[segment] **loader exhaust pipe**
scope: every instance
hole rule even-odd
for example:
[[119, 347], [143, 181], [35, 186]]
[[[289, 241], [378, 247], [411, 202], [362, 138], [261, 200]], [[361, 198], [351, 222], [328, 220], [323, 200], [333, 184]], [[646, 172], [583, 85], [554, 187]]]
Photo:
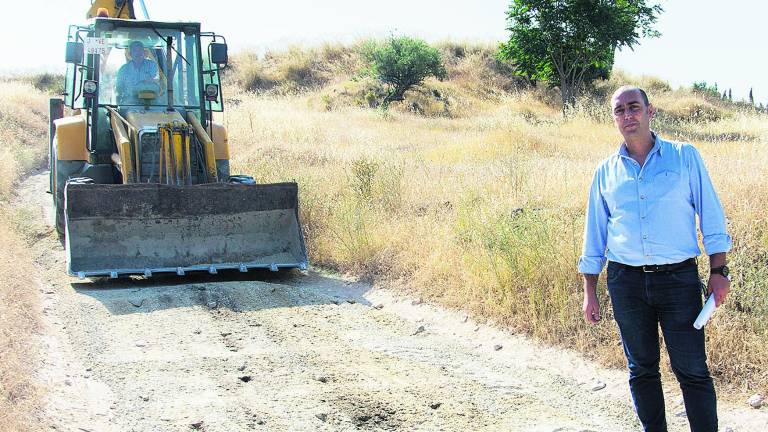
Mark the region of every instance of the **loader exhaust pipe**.
[[172, 60], [173, 38], [169, 35], [166, 40], [167, 47], [166, 48], [166, 64], [167, 98], [168, 96], [167, 105], [167, 111], [171, 112], [175, 109], [173, 109], [174, 94], [173, 87], [173, 78], [174, 68], [172, 64]]

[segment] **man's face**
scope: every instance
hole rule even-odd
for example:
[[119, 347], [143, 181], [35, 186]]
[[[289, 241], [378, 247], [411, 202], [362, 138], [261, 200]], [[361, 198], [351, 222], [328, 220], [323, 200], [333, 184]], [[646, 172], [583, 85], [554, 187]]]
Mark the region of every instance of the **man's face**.
[[144, 59], [144, 50], [143, 46], [136, 44], [135, 44], [131, 46], [130, 50], [131, 54], [131, 58], [135, 61], [140, 61]]
[[651, 104], [646, 105], [639, 90], [636, 90], [627, 90], [615, 96], [612, 100], [612, 107], [614, 120], [619, 131], [625, 139], [635, 136], [647, 136], [650, 132], [650, 121], [655, 110]]

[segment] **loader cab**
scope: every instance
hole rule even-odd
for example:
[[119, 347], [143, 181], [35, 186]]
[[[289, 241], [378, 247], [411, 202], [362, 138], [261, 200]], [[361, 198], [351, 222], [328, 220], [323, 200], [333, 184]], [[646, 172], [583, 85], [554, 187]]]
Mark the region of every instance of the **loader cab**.
[[[110, 134], [108, 108], [115, 108], [123, 115], [133, 111], [161, 111], [176, 110], [183, 116], [192, 111], [206, 127], [212, 120], [212, 112], [224, 111], [220, 80], [221, 69], [226, 65], [226, 43], [223, 37], [210, 33], [201, 33], [199, 23], [170, 23], [104, 18], [96, 18], [90, 26], [71, 26], [68, 36], [64, 101], [69, 108], [86, 110], [88, 119], [87, 147], [91, 155], [91, 164], [108, 163], [114, 145]], [[136, 55], [144, 57], [140, 62]]]

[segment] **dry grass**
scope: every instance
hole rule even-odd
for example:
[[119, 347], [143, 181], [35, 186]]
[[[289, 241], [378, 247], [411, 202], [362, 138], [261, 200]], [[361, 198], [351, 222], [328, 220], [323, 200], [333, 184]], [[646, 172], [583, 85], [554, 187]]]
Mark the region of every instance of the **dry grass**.
[[349, 77], [362, 67], [362, 59], [357, 46], [349, 46], [327, 43], [315, 48], [304, 48], [294, 45], [283, 51], [271, 51], [260, 57], [252, 52], [243, 52], [233, 57], [231, 78], [243, 89], [254, 92], [278, 94], [290, 94], [318, 88], [331, 82]]
[[[0, 432], [37, 430], [38, 426], [35, 415], [40, 403], [41, 389], [33, 380], [35, 359], [38, 354], [34, 338], [29, 336], [39, 333], [39, 317], [41, 313], [36, 294], [36, 287], [32, 277], [19, 277], [19, 275], [33, 275], [37, 272], [27, 251], [27, 245], [18, 238], [5, 223], [0, 223], [0, 241], [4, 246], [4, 253], [0, 255]], [[0, 217], [6, 216], [4, 211], [0, 211]]]
[[0, 150], [3, 155], [0, 159], [0, 203], [9, 198], [14, 183], [31, 170], [40, 167], [47, 156], [47, 96], [34, 89], [32, 85], [21, 81], [0, 82]]
[[0, 242], [3, 246], [3, 252], [0, 256], [0, 432], [35, 430], [39, 428], [35, 415], [40, 403], [41, 388], [34, 382], [33, 375], [38, 349], [34, 335], [38, 333], [40, 312], [34, 276], [36, 272], [27, 245], [18, 233], [20, 227], [8, 206], [8, 201], [12, 196], [15, 182], [31, 170], [41, 166], [47, 156], [46, 121], [46, 96], [29, 85], [21, 82], [0, 82], [0, 145], [3, 156], [0, 160]]
[[[301, 214], [313, 263], [385, 282], [400, 282], [421, 296], [486, 317], [550, 343], [576, 348], [610, 365], [621, 366], [624, 362], [617, 331], [609, 318], [596, 328], [585, 325], [581, 318], [581, 282], [574, 266], [580, 253], [584, 203], [591, 174], [598, 161], [614, 152], [620, 138], [609, 120], [606, 99], [619, 80], [633, 81], [622, 75], [596, 86], [593, 97], [579, 106], [564, 120], [556, 103], [557, 94], [543, 88], [516, 90], [489, 98], [455, 82], [427, 83], [458, 99], [453, 105], [468, 107], [451, 116], [429, 116], [398, 109], [386, 113], [349, 105], [320, 110], [314, 102], [328, 89], [284, 97], [238, 94], [241, 103], [227, 112], [226, 122], [230, 130], [234, 170], [254, 175], [260, 181], [298, 180], [301, 193]], [[711, 102], [684, 91], [673, 92], [660, 80], [644, 77], [636, 81], [651, 89], [651, 96], [662, 112], [654, 126], [668, 137], [690, 140], [701, 150], [722, 199], [736, 243], [730, 260], [737, 273], [730, 301], [709, 326], [708, 336], [713, 368], [722, 390], [737, 392], [768, 390], [768, 377], [759, 365], [768, 353], [766, 325], [761, 321], [768, 311], [767, 278], [768, 223], [764, 207], [768, 194], [762, 173], [768, 165], [766, 116]]]
[[[260, 57], [252, 52], [245, 52], [233, 57], [233, 68], [227, 77], [235, 84], [246, 91], [268, 96], [305, 95], [311, 92], [308, 102], [311, 108], [330, 111], [353, 107], [374, 108], [380, 105], [386, 93], [384, 86], [366, 74], [367, 65], [362, 52], [366, 41], [362, 40], [353, 45], [325, 44], [317, 47], [307, 48], [294, 46], [281, 51], [271, 51]], [[428, 79], [421, 85], [406, 93], [404, 101], [391, 105], [394, 112], [415, 113], [428, 117], [464, 117], [485, 111], [511, 92], [531, 86], [526, 79], [513, 76], [511, 65], [498, 61], [495, 57], [495, 46], [464, 43], [443, 42], [437, 46], [445, 64], [449, 83]]]

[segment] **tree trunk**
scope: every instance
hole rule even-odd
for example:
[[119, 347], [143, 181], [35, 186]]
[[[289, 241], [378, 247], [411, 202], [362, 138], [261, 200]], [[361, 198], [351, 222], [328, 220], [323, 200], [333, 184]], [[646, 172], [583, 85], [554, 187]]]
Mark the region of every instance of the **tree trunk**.
[[404, 100], [404, 94], [411, 86], [406, 87], [401, 85], [402, 86], [397, 86], [388, 92], [387, 96], [383, 99], [383, 105], [387, 108], [391, 102]]
[[563, 112], [564, 116], [567, 115], [567, 110], [574, 107], [576, 101], [575, 88], [572, 82], [570, 82], [566, 77], [561, 77], [561, 81], [560, 86], [561, 96], [563, 107]]

